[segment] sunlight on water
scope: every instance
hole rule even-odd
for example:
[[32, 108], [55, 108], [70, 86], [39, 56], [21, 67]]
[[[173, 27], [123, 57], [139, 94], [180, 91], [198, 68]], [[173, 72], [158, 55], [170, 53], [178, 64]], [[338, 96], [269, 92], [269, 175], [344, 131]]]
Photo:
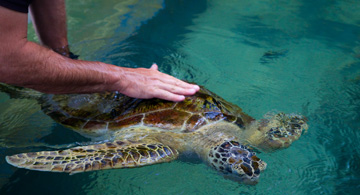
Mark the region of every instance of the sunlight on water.
[[[82, 143], [89, 140], [55, 123], [43, 113], [35, 100], [9, 99], [7, 95], [0, 93], [0, 143], [1, 159], [0, 192], [11, 193], [29, 192], [38, 193], [55, 193], [50, 187], [56, 185], [67, 186], [73, 193], [100, 194], [264, 194], [355, 194], [360, 188], [360, 27], [360, 4], [357, 0], [335, 1], [286, 0], [276, 1], [266, 0], [222, 1], [218, 0], [152, 1], [131, 0], [118, 3], [92, 1], [88, 2], [80, 1], [68, 2], [69, 16], [69, 33], [72, 49], [84, 59], [101, 61], [128, 67], [149, 67], [153, 61], [159, 64], [160, 70], [182, 79], [203, 85], [229, 101], [238, 105], [247, 113], [259, 120], [269, 111], [280, 111], [303, 114], [308, 118], [309, 131], [288, 149], [270, 153], [260, 153], [259, 157], [268, 163], [267, 170], [261, 174], [260, 182], [255, 186], [240, 185], [223, 177], [197, 159], [183, 160], [136, 169], [110, 170], [73, 175], [46, 173], [17, 169], [5, 164], [4, 155], [47, 149], [49, 145]], [[68, 192], [63, 188], [56, 193]], [[30, 38], [35, 34], [30, 30]]]

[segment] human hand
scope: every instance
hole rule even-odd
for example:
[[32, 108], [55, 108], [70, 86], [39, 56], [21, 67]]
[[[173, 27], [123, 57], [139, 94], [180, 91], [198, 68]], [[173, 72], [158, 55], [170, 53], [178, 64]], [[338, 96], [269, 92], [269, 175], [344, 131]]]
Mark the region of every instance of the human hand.
[[155, 64], [153, 64], [150, 69], [142, 68], [138, 68], [134, 69], [130, 68], [123, 68], [123, 73], [119, 82], [120, 88], [119, 92], [128, 96], [136, 98], [148, 99], [153, 98], [158, 98], [167, 100], [172, 101], [183, 101], [186, 95], [193, 95], [200, 89], [198, 85], [189, 84], [176, 78], [158, 71], [158, 66]]

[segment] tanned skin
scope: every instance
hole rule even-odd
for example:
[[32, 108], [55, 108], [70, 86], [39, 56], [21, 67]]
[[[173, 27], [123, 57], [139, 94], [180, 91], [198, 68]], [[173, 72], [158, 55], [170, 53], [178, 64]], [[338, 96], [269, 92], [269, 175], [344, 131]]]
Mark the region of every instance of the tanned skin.
[[186, 83], [169, 75], [159, 72], [156, 64], [153, 64], [150, 69], [142, 68], [126, 68], [99, 62], [76, 60], [65, 57], [53, 51], [59, 48], [63, 48], [68, 45], [66, 26], [66, 16], [64, 0], [34, 0], [30, 8], [35, 28], [42, 45], [37, 44], [27, 40], [27, 28], [28, 14], [14, 11], [0, 6], [0, 82], [31, 88], [42, 92], [55, 94], [70, 93], [89, 93], [107, 91], [117, 91], [131, 97], [148, 99], [151, 98], [159, 98], [172, 101], [183, 101], [186, 95], [193, 95], [199, 90], [199, 86]]

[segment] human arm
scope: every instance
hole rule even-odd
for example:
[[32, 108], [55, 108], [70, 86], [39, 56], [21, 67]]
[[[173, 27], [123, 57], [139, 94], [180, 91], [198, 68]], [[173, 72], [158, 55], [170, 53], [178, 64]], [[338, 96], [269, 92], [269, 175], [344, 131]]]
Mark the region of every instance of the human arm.
[[133, 69], [120, 67], [99, 62], [93, 62], [78, 60], [73, 60], [62, 56], [47, 48], [27, 40], [27, 14], [14, 11], [0, 6], [0, 82], [32, 88], [47, 93], [88, 93], [106, 91], [116, 91], [132, 97], [143, 98], [159, 98], [174, 101], [182, 101], [185, 95], [193, 95], [199, 88], [198, 86], [189, 84], [158, 71], [156, 65], [149, 69], [141, 68]]
[[53, 49], [56, 48], [60, 48], [68, 45], [67, 34], [66, 19], [66, 15], [65, 4], [64, 0], [34, 0], [30, 6], [30, 11], [35, 29], [41, 43]]
[[30, 6], [30, 11], [33, 24], [38, 37], [42, 45], [44, 45], [50, 48], [56, 52], [64, 56], [69, 57], [69, 52], [67, 34], [66, 14], [65, 5], [65, 0], [33, 0]]

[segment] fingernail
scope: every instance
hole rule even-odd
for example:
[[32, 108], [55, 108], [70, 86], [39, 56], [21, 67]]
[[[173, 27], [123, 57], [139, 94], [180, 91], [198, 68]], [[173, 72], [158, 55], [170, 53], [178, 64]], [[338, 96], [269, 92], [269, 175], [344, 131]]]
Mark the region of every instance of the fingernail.
[[185, 96], [181, 95], [181, 97], [180, 95], [178, 101], [182, 101], [185, 100]]
[[197, 92], [200, 88], [198, 85], [195, 85], [194, 88]]

